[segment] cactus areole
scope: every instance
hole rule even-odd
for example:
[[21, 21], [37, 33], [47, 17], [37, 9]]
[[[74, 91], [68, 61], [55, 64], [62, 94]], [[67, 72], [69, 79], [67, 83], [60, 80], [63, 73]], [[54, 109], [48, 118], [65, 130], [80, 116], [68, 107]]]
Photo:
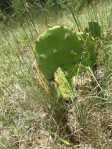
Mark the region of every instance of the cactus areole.
[[90, 66], [95, 63], [96, 58], [96, 54], [94, 50], [94, 38], [88, 34], [81, 32], [82, 33], [78, 33], [71, 31], [68, 27], [62, 26], [53, 26], [55, 27], [48, 28], [45, 32], [38, 36], [38, 38], [36, 42], [35, 53], [36, 59], [39, 67], [41, 71], [48, 80], [52, 79], [54, 76], [54, 74], [58, 67], [60, 67], [63, 71], [67, 71], [73, 67], [81, 62], [85, 65], [87, 66], [89, 65]]

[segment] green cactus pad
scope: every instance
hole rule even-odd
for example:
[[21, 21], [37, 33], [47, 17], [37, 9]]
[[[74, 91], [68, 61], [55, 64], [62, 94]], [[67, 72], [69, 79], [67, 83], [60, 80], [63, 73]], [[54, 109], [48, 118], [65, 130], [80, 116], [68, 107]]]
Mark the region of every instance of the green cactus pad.
[[89, 28], [87, 27], [86, 26], [85, 31], [91, 33], [91, 35], [95, 38], [101, 38], [101, 25], [100, 27], [99, 22], [95, 21], [90, 21], [89, 24]]
[[[58, 67], [60, 67], [63, 71], [67, 71], [71, 68], [80, 63], [83, 57], [84, 59], [88, 56], [86, 55], [83, 56], [84, 51], [88, 51], [90, 53], [92, 50], [93, 52], [90, 58], [88, 59], [90, 60], [85, 62], [89, 64], [87, 65], [91, 65], [90, 59], [93, 57], [94, 57], [94, 53], [93, 49], [94, 45], [93, 42], [93, 38], [88, 35], [89, 34], [83, 33], [75, 33], [71, 31], [68, 27], [62, 26], [54, 26], [56, 27], [49, 28], [42, 34], [38, 37], [36, 44], [35, 52], [36, 58], [38, 64], [40, 69], [47, 79], [51, 79], [54, 78], [54, 74]], [[91, 42], [87, 42], [88, 39]]]
[[83, 43], [83, 50], [81, 60], [81, 64], [85, 66], [91, 66], [95, 64], [96, 63], [97, 53], [95, 50], [95, 41], [93, 37], [89, 34], [87, 33], [85, 33], [81, 32], [83, 33], [78, 33], [78, 35], [79, 35], [81, 40]]

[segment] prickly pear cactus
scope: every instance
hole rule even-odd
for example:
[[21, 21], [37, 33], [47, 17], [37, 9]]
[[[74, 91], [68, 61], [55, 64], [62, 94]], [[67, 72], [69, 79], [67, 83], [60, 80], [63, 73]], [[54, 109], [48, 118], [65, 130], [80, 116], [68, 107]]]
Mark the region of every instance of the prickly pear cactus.
[[40, 69], [46, 78], [49, 80], [53, 78], [54, 78], [54, 74], [58, 67], [60, 67], [63, 71], [67, 71], [71, 69], [82, 61], [82, 64], [87, 65], [91, 65], [93, 58], [95, 62], [95, 60], [96, 52], [95, 54], [94, 47], [94, 40], [89, 34], [83, 33], [78, 33], [71, 31], [68, 27], [62, 26], [55, 26], [51, 28], [49, 28], [42, 34], [38, 37], [36, 44], [35, 52], [36, 58], [38, 64]]
[[[55, 125], [58, 126], [59, 130], [58, 129], [60, 138], [62, 138], [62, 136], [69, 136], [71, 137], [67, 140], [71, 140], [72, 143], [75, 142], [75, 136], [73, 135], [71, 136], [72, 132], [70, 127], [68, 124], [68, 108], [63, 99], [66, 98], [73, 98], [75, 94], [71, 91], [73, 90], [72, 79], [71, 79], [77, 71], [78, 69], [78, 65], [81, 64], [85, 66], [91, 66], [95, 63], [96, 59], [96, 54], [94, 44], [94, 38], [88, 33], [83, 33], [85, 32], [79, 33], [71, 31], [68, 27], [62, 26], [53, 26], [55, 27], [48, 28], [45, 32], [40, 35], [39, 36], [36, 43], [35, 52], [36, 59], [39, 67], [41, 71], [46, 78], [48, 82], [49, 88], [51, 95], [53, 98], [53, 100], [51, 100], [51, 107], [54, 109], [53, 114], [53, 118], [55, 121]], [[68, 72], [66, 76], [65, 73], [61, 74], [60, 72], [62, 69], [62, 72]], [[52, 130], [56, 131], [57, 131], [57, 127], [56, 130], [54, 129]], [[59, 75], [58, 73], [59, 70]]]
[[91, 33], [91, 35], [95, 38], [101, 38], [101, 25], [100, 27], [99, 22], [95, 21], [97, 22], [93, 21], [90, 21], [89, 23], [89, 27], [87, 27], [86, 26], [85, 31]]

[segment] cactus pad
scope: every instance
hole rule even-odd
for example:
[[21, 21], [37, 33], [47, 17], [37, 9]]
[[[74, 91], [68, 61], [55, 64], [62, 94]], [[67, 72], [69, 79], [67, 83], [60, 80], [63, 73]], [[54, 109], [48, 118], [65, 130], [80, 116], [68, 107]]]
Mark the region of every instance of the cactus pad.
[[94, 40], [89, 34], [83, 33], [78, 33], [71, 31], [68, 27], [62, 26], [55, 26], [51, 28], [48, 28], [43, 34], [39, 35], [38, 39], [37, 39], [35, 51], [36, 59], [40, 69], [45, 76], [48, 80], [54, 78], [54, 74], [58, 67], [59, 68], [60, 67], [63, 71], [67, 71], [77, 65], [82, 61], [82, 64], [87, 65], [92, 65], [91, 60], [95, 60], [96, 55], [94, 51]]
[[101, 38], [101, 27], [98, 22], [92, 21], [90, 21], [89, 24], [89, 28], [87, 27], [86, 26], [85, 31], [91, 33], [91, 35], [95, 38]]

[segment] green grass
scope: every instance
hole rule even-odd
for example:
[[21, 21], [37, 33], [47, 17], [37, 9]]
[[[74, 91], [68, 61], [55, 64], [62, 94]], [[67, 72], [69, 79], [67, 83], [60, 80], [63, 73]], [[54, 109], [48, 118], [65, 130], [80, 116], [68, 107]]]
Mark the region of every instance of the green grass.
[[[51, 100], [49, 95], [43, 89], [43, 81], [40, 86], [38, 79], [42, 79], [40, 72], [37, 76], [35, 69], [33, 71], [32, 65], [35, 59], [33, 54], [33, 50], [35, 45], [35, 41], [37, 36], [35, 29], [32, 25], [31, 21], [28, 17], [27, 19], [20, 22], [16, 22], [10, 19], [12, 25], [4, 25], [2, 22], [0, 25], [1, 32], [0, 33], [1, 40], [0, 41], [0, 135], [0, 148], [7, 149], [24, 149], [28, 148], [29, 149], [34, 148], [32, 149], [40, 148], [44, 149], [51, 148], [72, 148], [77, 148], [77, 145], [72, 145], [68, 147], [66, 138], [59, 138], [58, 133], [58, 128], [54, 139], [51, 138], [50, 133], [50, 129], [52, 125], [56, 127], [53, 120], [53, 110], [55, 109], [50, 109]], [[104, 3], [100, 3], [96, 6], [91, 8], [84, 8], [77, 16], [82, 29], [84, 29], [87, 24], [89, 20], [98, 20], [101, 24], [103, 28], [103, 31], [106, 35], [105, 39], [100, 39], [99, 58], [99, 63], [101, 63], [99, 70], [103, 70], [104, 76], [101, 87], [101, 91], [97, 92], [97, 85], [96, 79], [93, 74], [89, 73], [93, 80], [92, 85], [87, 84], [83, 86], [79, 85], [75, 99], [76, 100], [72, 99], [68, 105], [69, 111], [69, 122], [72, 127], [74, 133], [79, 140], [79, 148], [81, 149], [88, 148], [88, 146], [92, 146], [92, 148], [99, 149], [111, 149], [112, 143], [112, 75], [112, 28], [111, 30], [112, 22], [111, 16], [112, 14], [112, 2], [108, 2]], [[46, 30], [45, 19], [47, 19], [47, 22], [53, 24], [63, 24], [68, 26], [77, 30], [77, 26], [74, 21], [73, 17], [70, 12], [60, 12], [56, 17], [54, 14], [50, 16], [45, 15], [44, 19], [41, 14], [39, 18], [32, 19], [36, 28], [38, 32], [42, 32]]]

